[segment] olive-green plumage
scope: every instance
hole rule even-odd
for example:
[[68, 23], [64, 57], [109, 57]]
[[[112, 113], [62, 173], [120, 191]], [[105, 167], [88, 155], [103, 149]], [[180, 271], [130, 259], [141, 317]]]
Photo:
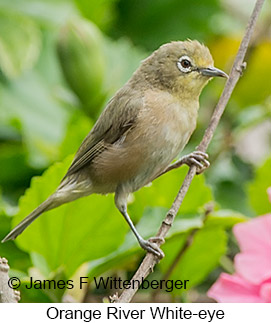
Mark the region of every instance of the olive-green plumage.
[[[100, 117], [79, 148], [69, 169], [56, 191], [6, 236], [3, 241], [14, 239], [35, 219], [42, 213], [62, 204], [93, 193], [99, 193], [103, 194], [115, 192], [115, 202], [117, 207], [123, 215], [133, 231], [142, 247], [162, 258], [162, 251], [152, 240], [144, 240], [137, 232], [127, 212], [127, 200], [129, 193], [136, 191], [170, 169], [169, 165], [185, 146], [196, 126], [199, 103], [199, 96], [203, 88], [213, 76], [228, 77], [225, 73], [213, 67], [213, 60], [208, 48], [196, 41], [173, 42], [163, 45], [142, 62], [131, 78], [115, 95], [108, 103]], [[178, 162], [178, 166], [184, 163], [193, 163], [200, 167], [206, 165], [205, 154], [195, 153], [184, 158]]]

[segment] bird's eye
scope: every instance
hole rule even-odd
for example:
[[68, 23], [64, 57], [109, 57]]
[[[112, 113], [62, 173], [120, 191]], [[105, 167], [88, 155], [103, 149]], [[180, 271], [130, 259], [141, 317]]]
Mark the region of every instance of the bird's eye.
[[191, 66], [191, 62], [189, 60], [185, 59], [184, 58], [181, 62], [182, 67], [185, 68], [189, 68]]
[[187, 73], [191, 71], [192, 64], [190, 58], [187, 56], [183, 56], [178, 60], [177, 65], [178, 67], [181, 72]]

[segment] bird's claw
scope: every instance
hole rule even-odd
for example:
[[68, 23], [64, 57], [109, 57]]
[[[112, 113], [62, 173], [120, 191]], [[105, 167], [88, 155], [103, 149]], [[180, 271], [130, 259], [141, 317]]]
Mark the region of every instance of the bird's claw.
[[191, 167], [191, 166], [195, 165], [197, 169], [196, 173], [198, 174], [200, 174], [204, 171], [210, 166], [210, 162], [208, 160], [208, 154], [201, 151], [195, 151], [183, 157], [182, 159], [184, 163]]
[[149, 252], [155, 255], [155, 256], [159, 258], [157, 259], [161, 259], [165, 256], [163, 251], [160, 248], [157, 243], [162, 243], [164, 239], [163, 238], [159, 238], [155, 237], [147, 240], [143, 240], [139, 241], [141, 247], [148, 252]]

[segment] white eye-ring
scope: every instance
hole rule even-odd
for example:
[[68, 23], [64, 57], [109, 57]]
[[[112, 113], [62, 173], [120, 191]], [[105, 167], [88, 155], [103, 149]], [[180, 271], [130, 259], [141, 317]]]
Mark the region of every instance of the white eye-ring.
[[189, 57], [185, 55], [185, 56], [180, 57], [177, 63], [177, 65], [178, 69], [182, 72], [187, 73], [191, 72], [192, 65], [191, 61]]

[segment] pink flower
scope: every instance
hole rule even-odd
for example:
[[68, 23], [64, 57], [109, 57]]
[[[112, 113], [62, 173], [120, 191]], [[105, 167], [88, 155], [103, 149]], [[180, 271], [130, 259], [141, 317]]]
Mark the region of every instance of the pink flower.
[[[236, 271], [233, 275], [222, 273], [219, 278], [210, 289], [208, 292], [208, 296], [219, 302], [271, 303], [271, 214], [267, 214], [253, 219], [245, 223], [242, 223], [235, 225], [233, 231], [239, 244], [241, 252], [235, 256], [234, 263]], [[271, 188], [268, 188], [268, 194], [271, 202]]]

